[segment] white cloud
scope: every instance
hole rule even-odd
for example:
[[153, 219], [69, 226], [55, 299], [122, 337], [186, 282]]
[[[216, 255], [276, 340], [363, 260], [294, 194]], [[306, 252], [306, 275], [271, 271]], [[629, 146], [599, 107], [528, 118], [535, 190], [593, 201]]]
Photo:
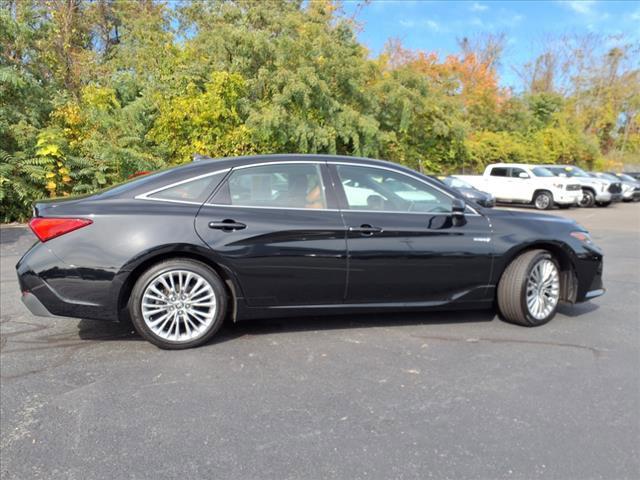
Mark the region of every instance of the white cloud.
[[413, 20], [411, 20], [403, 19], [399, 21], [400, 25], [407, 28], [412, 28], [416, 26], [416, 22]]
[[474, 2], [470, 7], [471, 11], [478, 12], [487, 10], [489, 7], [486, 5], [482, 4], [478, 2]]
[[447, 28], [436, 21], [431, 19], [403, 19], [398, 22], [402, 27], [409, 28], [425, 28], [434, 32], [443, 32], [448, 30]]
[[439, 24], [435, 21], [431, 20], [426, 20], [424, 23], [425, 26], [431, 30], [436, 32], [441, 30], [441, 28]]
[[597, 2], [594, 0], [569, 0], [559, 2], [566, 6], [575, 12], [582, 15], [591, 15], [595, 13], [593, 8]]

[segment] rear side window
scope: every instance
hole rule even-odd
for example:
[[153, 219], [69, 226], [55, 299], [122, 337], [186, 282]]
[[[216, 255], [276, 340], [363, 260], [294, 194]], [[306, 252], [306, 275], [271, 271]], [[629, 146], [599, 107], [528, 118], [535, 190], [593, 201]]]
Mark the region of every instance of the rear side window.
[[275, 164], [235, 169], [216, 194], [212, 200], [212, 204], [256, 207], [294, 208], [299, 209], [327, 209], [326, 198], [319, 165], [311, 164]]
[[203, 203], [228, 172], [225, 171], [199, 178], [182, 182], [176, 185], [170, 186], [154, 193], [148, 195], [148, 198], [176, 201]]
[[490, 173], [491, 176], [507, 177], [508, 175], [508, 168], [502, 167], [493, 167]]

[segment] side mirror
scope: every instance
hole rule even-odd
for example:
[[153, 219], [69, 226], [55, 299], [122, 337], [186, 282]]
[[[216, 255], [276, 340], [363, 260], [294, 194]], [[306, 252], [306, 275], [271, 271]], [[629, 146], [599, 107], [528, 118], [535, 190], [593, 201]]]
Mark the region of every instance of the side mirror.
[[524, 172], [520, 172], [519, 174], [519, 178], [524, 179], [526, 179], [530, 178], [528, 174]]
[[464, 225], [466, 222], [465, 217], [466, 203], [463, 199], [454, 198], [452, 201], [452, 215], [453, 225], [456, 226]]

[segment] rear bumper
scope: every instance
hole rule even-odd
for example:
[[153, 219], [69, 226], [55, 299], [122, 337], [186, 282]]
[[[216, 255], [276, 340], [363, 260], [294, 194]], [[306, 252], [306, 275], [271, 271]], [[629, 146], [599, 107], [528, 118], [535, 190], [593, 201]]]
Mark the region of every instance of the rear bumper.
[[33, 315], [38, 316], [45, 317], [56, 316], [49, 312], [48, 310], [33, 293], [26, 291], [22, 293], [21, 299], [23, 303]]
[[82, 300], [68, 298], [64, 293], [65, 289], [86, 281], [82, 279], [76, 269], [65, 264], [44, 244], [38, 243], [22, 257], [16, 266], [16, 270], [23, 303], [33, 315], [40, 316], [58, 316], [102, 320], [115, 320], [114, 310], [103, 305]]

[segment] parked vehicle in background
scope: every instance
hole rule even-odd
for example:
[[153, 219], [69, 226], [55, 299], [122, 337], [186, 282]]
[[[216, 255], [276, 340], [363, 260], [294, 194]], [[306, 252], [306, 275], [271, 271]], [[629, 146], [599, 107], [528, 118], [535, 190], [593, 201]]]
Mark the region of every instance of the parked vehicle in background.
[[603, 178], [595, 178], [590, 175], [579, 167], [567, 165], [543, 165], [557, 177], [563, 177], [570, 178], [581, 185], [582, 189], [582, 197], [579, 203], [581, 207], [589, 208], [595, 205], [605, 207], [609, 205], [613, 202], [622, 201], [621, 182], [615, 182], [611, 180]]
[[640, 172], [622, 172], [625, 174], [634, 178], [635, 180], [640, 181]]
[[596, 178], [603, 179], [608, 179], [612, 181], [617, 181], [621, 182], [622, 198], [623, 202], [640, 201], [640, 184], [632, 177], [628, 177], [622, 178], [617, 175], [624, 175], [620, 174], [597, 172], [589, 172], [590, 175]]
[[580, 184], [572, 180], [557, 177], [544, 167], [524, 164], [512, 164], [498, 163], [487, 166], [483, 175], [454, 175], [480, 190], [491, 193], [495, 197], [497, 202], [512, 203], [532, 204], [539, 210], [551, 209], [554, 205], [564, 208], [568, 208], [579, 203], [582, 197], [582, 188]]
[[89, 197], [36, 202], [30, 226], [39, 240], [16, 265], [23, 302], [36, 315], [57, 315], [100, 320], [115, 320], [129, 316], [140, 335], [162, 348], [179, 349], [202, 345], [215, 334], [225, 320], [324, 314], [375, 313], [403, 310], [497, 308], [505, 320], [531, 328], [551, 321], [560, 302], [579, 303], [603, 295], [603, 254], [586, 231], [573, 220], [527, 212], [504, 211], [466, 204], [460, 193], [432, 179], [396, 164], [361, 158], [320, 155], [271, 155], [199, 161], [139, 178]]
[[479, 190], [469, 183], [459, 178], [452, 176], [431, 176], [435, 179], [456, 190], [462, 194], [465, 198], [473, 201], [484, 207], [491, 208], [495, 205], [495, 198], [492, 194]]

